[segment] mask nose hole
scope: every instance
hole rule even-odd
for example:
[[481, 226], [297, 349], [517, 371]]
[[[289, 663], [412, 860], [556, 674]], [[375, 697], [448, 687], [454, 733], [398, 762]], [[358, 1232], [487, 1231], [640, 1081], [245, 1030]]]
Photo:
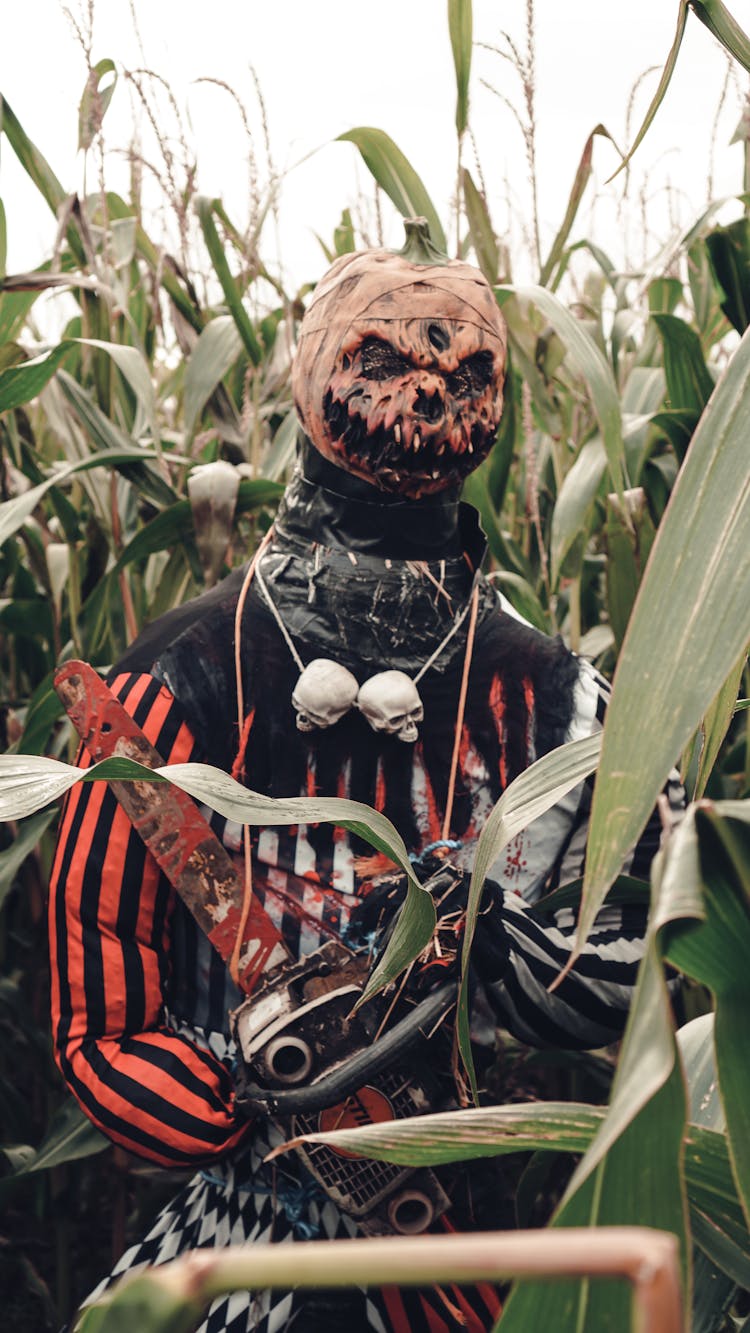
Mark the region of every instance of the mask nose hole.
[[417, 392], [413, 408], [414, 414], [429, 422], [436, 422], [444, 415], [444, 403], [439, 393], [429, 394], [420, 388]]

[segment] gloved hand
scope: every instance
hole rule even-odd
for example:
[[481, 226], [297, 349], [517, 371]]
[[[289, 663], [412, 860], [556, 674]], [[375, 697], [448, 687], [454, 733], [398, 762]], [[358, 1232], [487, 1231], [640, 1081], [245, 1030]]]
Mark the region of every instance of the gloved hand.
[[[417, 963], [409, 979], [408, 988], [412, 996], [420, 995], [449, 979], [451, 971], [458, 975], [466, 920], [470, 875], [444, 859], [433, 855], [424, 867], [423, 885], [433, 898], [437, 915], [436, 944], [430, 958]], [[353, 915], [347, 935], [347, 942], [352, 948], [369, 947], [375, 960], [381, 957], [389, 941], [398, 912], [407, 896], [407, 878], [395, 872], [378, 878]], [[484, 887], [472, 945], [471, 965], [479, 980], [486, 983], [502, 979], [509, 962], [509, 943], [502, 920], [503, 890], [493, 881], [487, 880]]]

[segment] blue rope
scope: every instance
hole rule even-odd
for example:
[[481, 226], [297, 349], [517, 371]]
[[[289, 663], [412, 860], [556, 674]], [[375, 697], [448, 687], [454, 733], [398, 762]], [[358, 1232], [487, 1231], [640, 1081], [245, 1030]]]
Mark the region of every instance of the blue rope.
[[463, 845], [462, 840], [442, 839], [433, 842], [426, 846], [419, 854], [411, 853], [409, 856], [410, 862], [415, 866], [420, 866], [431, 853], [441, 848], [446, 848], [450, 850], [459, 850]]

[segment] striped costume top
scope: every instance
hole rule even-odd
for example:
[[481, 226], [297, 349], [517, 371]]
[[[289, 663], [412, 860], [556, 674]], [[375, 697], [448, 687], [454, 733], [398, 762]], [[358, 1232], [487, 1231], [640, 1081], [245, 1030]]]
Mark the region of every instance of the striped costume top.
[[[52, 1004], [57, 1057], [65, 1078], [84, 1110], [109, 1137], [135, 1154], [172, 1166], [206, 1162], [234, 1148], [248, 1131], [234, 1115], [231, 1073], [211, 1051], [212, 1035], [227, 1033], [227, 1014], [240, 998], [223, 964], [155, 864], [106, 784], [81, 784], [70, 793], [65, 806], [51, 880]], [[390, 816], [416, 854], [439, 835], [445, 800], [445, 755], [450, 751], [461, 660], [420, 684], [426, 714], [416, 746], [373, 731], [356, 711], [326, 732], [305, 736], [296, 729], [290, 701], [296, 670], [261, 597], [253, 593], [242, 624], [247, 722], [241, 737], [233, 720], [233, 626], [239, 577], [234, 575], [213, 592], [163, 622], [131, 651], [111, 680], [112, 688], [167, 763], [201, 759], [238, 769], [238, 750], [247, 785], [273, 795], [334, 794], [367, 801]], [[585, 783], [513, 842], [491, 873], [500, 902], [507, 964], [488, 990], [501, 1024], [529, 1043], [600, 1047], [621, 1032], [640, 954], [641, 912], [606, 907], [575, 969], [551, 996], [546, 989], [569, 953], [574, 923], [570, 912], [553, 919], [532, 909], [541, 892], [581, 874], [590, 788]], [[505, 785], [538, 754], [600, 726], [604, 687], [590, 667], [515, 618], [490, 589], [473, 656], [451, 833], [459, 862], [469, 867], [477, 833]], [[344, 929], [368, 873], [358, 874], [356, 858], [371, 850], [342, 831], [323, 826], [253, 831], [255, 889], [297, 957]], [[657, 841], [651, 824], [629, 860], [629, 873], [645, 877]], [[239, 849], [241, 829], [214, 816], [213, 825], [229, 849]], [[317, 655], [313, 629], [299, 643], [306, 661]], [[346, 660], [363, 677], [371, 672], [352, 651]], [[272, 547], [269, 577], [279, 557]]]

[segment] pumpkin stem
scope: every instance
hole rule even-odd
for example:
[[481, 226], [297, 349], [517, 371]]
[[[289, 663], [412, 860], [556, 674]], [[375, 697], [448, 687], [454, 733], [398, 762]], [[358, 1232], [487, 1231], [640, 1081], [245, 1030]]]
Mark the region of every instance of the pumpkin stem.
[[406, 240], [404, 246], [398, 253], [408, 261], [415, 264], [432, 265], [444, 265], [449, 262], [448, 256], [435, 245], [430, 235], [429, 224], [426, 218], [422, 217], [404, 218], [404, 226], [406, 234]]

